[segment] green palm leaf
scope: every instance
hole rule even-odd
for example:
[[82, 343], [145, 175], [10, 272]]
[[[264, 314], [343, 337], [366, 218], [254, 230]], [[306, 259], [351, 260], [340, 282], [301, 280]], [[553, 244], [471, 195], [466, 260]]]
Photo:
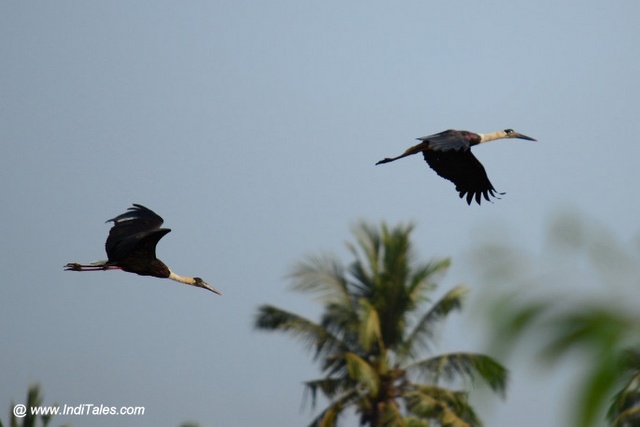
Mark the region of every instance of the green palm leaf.
[[608, 410], [607, 414], [607, 418], [611, 423], [613, 427], [622, 427], [632, 425], [640, 424], [640, 351], [637, 349], [629, 349], [624, 351], [619, 364], [625, 371], [625, 383], [623, 388], [615, 394], [613, 401]]
[[422, 350], [429, 349], [429, 344], [434, 337], [434, 331], [436, 324], [442, 320], [454, 310], [460, 310], [464, 299], [469, 291], [467, 287], [463, 286], [457, 286], [451, 290], [432, 306], [418, 321], [411, 332], [406, 339], [404, 347], [401, 352], [409, 356], [414, 356]]
[[268, 305], [262, 305], [258, 310], [254, 325], [257, 329], [270, 330], [272, 331], [277, 330], [286, 332], [303, 341], [304, 345], [315, 350], [315, 357], [319, 357], [323, 355], [329, 355], [345, 349], [345, 344], [338, 338], [333, 335], [325, 328], [305, 318], [290, 312]]
[[303, 397], [305, 401], [309, 394], [311, 398], [311, 408], [315, 407], [317, 399], [317, 392], [321, 391], [327, 398], [332, 399], [353, 389], [356, 384], [355, 382], [346, 381], [342, 378], [322, 378], [304, 382], [305, 386], [305, 393]]
[[474, 381], [479, 379], [486, 383], [494, 391], [504, 396], [508, 379], [508, 373], [505, 368], [492, 358], [486, 355], [470, 353], [450, 353], [419, 361], [409, 366], [407, 370], [411, 372], [415, 372], [419, 375], [427, 378], [436, 384], [441, 378], [447, 381], [453, 381], [457, 379]]
[[349, 377], [362, 387], [364, 391], [373, 397], [377, 397], [380, 386], [380, 378], [375, 368], [373, 367], [366, 361], [354, 353], [345, 353], [345, 359], [349, 375]]
[[344, 393], [332, 401], [332, 403], [315, 418], [312, 421], [309, 425], [309, 427], [334, 427], [340, 414], [341, 414], [345, 407], [349, 406], [358, 396], [358, 393], [355, 389]]
[[467, 393], [445, 389], [440, 387], [420, 385], [413, 391], [406, 394], [405, 398], [408, 409], [412, 414], [425, 418], [438, 419], [443, 426], [465, 427], [478, 426], [482, 425], [474, 410], [468, 403]]
[[294, 267], [289, 277], [294, 280], [294, 284], [293, 289], [301, 292], [309, 292], [317, 294], [322, 302], [329, 303], [343, 303], [350, 298], [347, 281], [345, 279], [345, 268], [339, 260], [332, 256], [328, 255], [322, 256], [310, 256], [305, 261], [297, 263]]
[[362, 318], [360, 322], [360, 344], [365, 352], [369, 352], [374, 344], [381, 346], [383, 345], [379, 316], [377, 311], [369, 301], [365, 299], [361, 299], [360, 302], [362, 314]]

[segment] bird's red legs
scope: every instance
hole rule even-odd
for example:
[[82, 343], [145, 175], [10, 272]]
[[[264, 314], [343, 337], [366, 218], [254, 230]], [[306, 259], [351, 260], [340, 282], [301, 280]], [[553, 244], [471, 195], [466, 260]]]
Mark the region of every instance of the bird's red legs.
[[101, 271], [121, 269], [120, 267], [112, 265], [105, 265], [85, 264], [73, 263], [69, 263], [65, 265], [65, 271]]

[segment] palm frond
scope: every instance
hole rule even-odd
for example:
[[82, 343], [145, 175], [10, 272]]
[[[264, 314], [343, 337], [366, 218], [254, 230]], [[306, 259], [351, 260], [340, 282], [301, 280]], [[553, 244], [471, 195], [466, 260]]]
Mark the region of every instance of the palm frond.
[[355, 262], [351, 264], [349, 272], [353, 279], [354, 295], [367, 298], [372, 298], [374, 292], [380, 292], [382, 287], [403, 284], [408, 273], [414, 257], [410, 242], [409, 236], [414, 227], [413, 224], [403, 225], [390, 229], [384, 223], [378, 228], [366, 223], [360, 223], [352, 228], [357, 244], [346, 244], [349, 249], [355, 257]]
[[258, 313], [255, 319], [254, 328], [263, 330], [288, 332], [303, 342], [305, 346], [314, 350], [316, 359], [322, 355], [328, 355], [345, 350], [346, 346], [339, 338], [332, 334], [324, 327], [316, 323], [298, 315], [269, 305], [263, 305], [258, 308]]
[[311, 399], [311, 408], [315, 407], [317, 400], [317, 394], [319, 390], [323, 395], [330, 400], [339, 395], [351, 390], [356, 386], [355, 382], [343, 377], [339, 378], [331, 378], [326, 377], [318, 379], [304, 382], [305, 388], [303, 399], [303, 404], [309, 396]]
[[609, 307], [597, 304], [582, 307], [577, 310], [559, 314], [553, 317], [549, 321], [548, 327], [553, 328], [554, 332], [553, 338], [543, 351], [542, 356], [552, 361], [565, 354], [568, 349], [581, 346], [592, 346], [596, 348], [609, 348], [612, 343], [619, 342], [630, 331], [636, 330], [634, 326], [637, 319], [623, 312], [611, 310]]
[[422, 350], [429, 349], [429, 343], [434, 337], [436, 324], [445, 318], [454, 310], [460, 310], [464, 299], [469, 291], [467, 287], [461, 285], [455, 287], [446, 294], [431, 307], [418, 321], [406, 339], [402, 351], [403, 355], [413, 356]]
[[369, 266], [368, 271], [375, 272], [381, 271], [380, 264], [381, 260], [380, 256], [384, 248], [382, 244], [382, 239], [380, 231], [376, 227], [364, 222], [360, 222], [352, 227], [352, 233], [356, 240], [357, 246], [347, 242], [348, 248], [356, 259], [364, 262], [359, 262], [363, 266]]
[[384, 405], [381, 416], [381, 422], [382, 426], [389, 427], [406, 427], [406, 424], [399, 408], [398, 404], [394, 399], [384, 403]]
[[337, 419], [340, 414], [342, 410], [342, 406], [335, 405], [331, 405], [325, 409], [317, 418], [313, 420], [309, 427], [335, 427]]
[[585, 407], [577, 415], [575, 425], [587, 427], [598, 425], [602, 416], [603, 409], [606, 402], [614, 392], [615, 386], [619, 383], [620, 375], [619, 359], [616, 354], [607, 350], [599, 354], [598, 364], [592, 367], [583, 380], [581, 386], [576, 392], [579, 396], [580, 401], [584, 403]]
[[377, 371], [366, 361], [357, 355], [349, 352], [344, 355], [347, 367], [349, 373], [349, 377], [358, 383], [366, 390], [368, 394], [374, 397], [378, 394], [380, 387], [380, 378]]
[[630, 421], [635, 420], [640, 421], [640, 372], [632, 376], [627, 383], [625, 387], [616, 394], [610, 407], [607, 414], [607, 419], [611, 422], [612, 426], [616, 426], [635, 425]]
[[432, 424], [427, 420], [411, 416], [409, 417], [404, 417], [404, 421], [405, 427], [432, 427]]
[[547, 317], [548, 313], [552, 306], [553, 299], [547, 298], [542, 300], [521, 302], [518, 294], [514, 292], [499, 296], [491, 302], [489, 312], [489, 319], [493, 337], [489, 346], [498, 354], [506, 354], [511, 351], [522, 337], [527, 336], [524, 332], [529, 332], [536, 326], [540, 326], [541, 321]]
[[369, 271], [369, 269], [360, 259], [350, 265], [348, 270], [350, 278], [349, 283], [349, 291], [351, 296], [355, 299], [373, 299], [380, 290], [381, 279], [379, 271]]
[[336, 335], [342, 336], [346, 342], [350, 342], [350, 339], [357, 337], [358, 330], [359, 316], [358, 310], [360, 305], [356, 300], [345, 303], [329, 303], [325, 305], [325, 309], [321, 321], [321, 325]]
[[288, 277], [293, 280], [292, 288], [297, 291], [315, 293], [323, 303], [332, 303], [343, 302], [349, 300], [349, 294], [344, 265], [334, 256], [325, 254], [318, 256], [310, 256], [295, 265]]
[[390, 230], [385, 226], [382, 227], [382, 234], [384, 251], [383, 254], [383, 270], [387, 276], [398, 279], [402, 282], [405, 282], [407, 277], [411, 271], [410, 266], [415, 262], [415, 256], [412, 244], [411, 245], [410, 234], [413, 229], [413, 225], [409, 224], [410, 225], [397, 227]]
[[439, 420], [439, 424], [444, 426], [461, 427], [482, 426], [481, 422], [473, 409], [468, 402], [468, 397], [467, 392], [455, 391], [435, 386], [419, 385], [415, 390], [405, 394], [405, 401], [409, 412], [424, 419], [435, 419]]
[[636, 349], [626, 349], [620, 357], [620, 367], [626, 368], [623, 374], [625, 378], [625, 385], [616, 393], [608, 410], [607, 415], [607, 419], [615, 426], [633, 425], [631, 420], [635, 420], [640, 421], [640, 352]]
[[508, 380], [508, 370], [490, 356], [480, 354], [470, 353], [449, 353], [416, 362], [408, 366], [407, 370], [426, 378], [434, 383], [438, 383], [441, 378], [447, 381], [453, 381], [457, 379], [476, 381], [478, 378], [488, 385], [495, 392], [504, 397]]
[[640, 425], [640, 404], [635, 406], [631, 407], [620, 413], [611, 422], [611, 427], [632, 427]]
[[361, 417], [360, 418], [360, 425], [388, 427], [406, 427], [405, 419], [403, 417], [397, 401], [392, 399], [392, 400], [379, 401], [381, 400], [368, 401], [366, 408], [360, 408]]
[[451, 264], [450, 258], [445, 258], [433, 260], [425, 263], [416, 264], [412, 268], [412, 274], [407, 286], [410, 297], [413, 301], [420, 302], [424, 301], [427, 297], [427, 293], [436, 287], [435, 282], [437, 280], [444, 275]]
[[369, 301], [361, 298], [360, 303], [362, 313], [361, 316], [359, 338], [361, 346], [365, 352], [370, 352], [372, 345], [377, 344], [380, 348], [383, 344], [380, 323], [380, 319], [377, 311]]
[[309, 425], [309, 427], [334, 427], [340, 414], [341, 414], [345, 407], [349, 406], [358, 396], [357, 390], [350, 390], [333, 400], [331, 404], [316, 417], [312, 421]]
[[621, 359], [622, 350], [620, 344], [634, 335], [637, 318], [628, 312], [612, 310], [609, 306], [598, 303], [591, 303], [570, 311], [550, 316], [547, 326], [553, 335], [541, 354], [545, 361], [552, 362], [577, 349], [587, 350], [597, 355], [583, 379], [583, 383], [577, 393], [578, 401], [583, 402], [576, 416], [576, 425], [588, 427], [596, 425], [605, 406], [623, 379], [628, 367], [624, 365]]

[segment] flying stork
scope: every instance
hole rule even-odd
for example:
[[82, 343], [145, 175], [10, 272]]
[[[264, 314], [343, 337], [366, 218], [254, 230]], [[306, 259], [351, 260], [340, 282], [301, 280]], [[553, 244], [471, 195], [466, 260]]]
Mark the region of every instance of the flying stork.
[[466, 201], [470, 205], [474, 198], [480, 206], [482, 195], [486, 201], [490, 201], [489, 196], [496, 197], [505, 194], [497, 192], [489, 180], [483, 166], [471, 152], [471, 147], [479, 144], [498, 139], [516, 138], [533, 141], [537, 140], [516, 132], [512, 128], [501, 131], [485, 134], [459, 130], [447, 130], [433, 135], [417, 138], [421, 142], [405, 151], [402, 155], [392, 158], [386, 158], [376, 163], [376, 165], [392, 162], [401, 158], [422, 152], [425, 160], [432, 169], [440, 176], [454, 183], [461, 199], [466, 195]]
[[159, 240], [172, 230], [160, 227], [163, 223], [163, 219], [153, 211], [139, 204], [134, 204], [126, 212], [107, 221], [115, 224], [110, 230], [105, 246], [108, 259], [87, 264], [69, 263], [65, 266], [65, 271], [99, 271], [119, 269], [126, 272], [135, 273], [139, 275], [166, 278], [182, 283], [206, 289], [221, 296], [221, 292], [209, 285], [198, 277], [179, 276], [160, 260], [156, 258], [155, 250]]

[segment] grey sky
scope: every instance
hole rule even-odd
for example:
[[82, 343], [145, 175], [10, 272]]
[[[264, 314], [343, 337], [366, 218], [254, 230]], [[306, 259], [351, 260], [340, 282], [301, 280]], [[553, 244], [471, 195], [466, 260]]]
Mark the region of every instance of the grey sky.
[[[639, 146], [640, 3], [634, 1], [438, 2], [323, 1], [109, 2], [0, 2], [0, 180], [0, 269], [2, 288], [0, 303], [0, 415], [5, 421], [10, 399], [22, 399], [29, 383], [41, 382], [47, 403], [147, 406], [145, 417], [57, 417], [54, 424], [69, 422], [75, 426], [176, 425], [191, 418], [209, 426], [300, 426], [312, 418], [308, 410], [301, 411], [302, 381], [320, 374], [300, 346], [285, 337], [255, 332], [250, 327], [258, 304], [269, 303], [314, 317], [320, 309], [305, 297], [290, 293], [284, 277], [292, 263], [306, 254], [329, 250], [347, 258], [341, 242], [349, 239], [349, 225], [358, 220], [416, 221], [415, 242], [422, 257], [451, 256], [455, 265], [442, 286], [465, 282], [477, 293], [482, 293], [464, 259], [480, 235], [509, 231], [521, 246], [538, 251], [550, 217], [561, 208], [575, 209], [607, 225], [621, 238], [638, 231]], [[104, 259], [103, 243], [109, 227], [104, 221], [124, 211], [134, 201], [157, 211], [173, 231], [159, 244], [158, 253], [178, 274], [199, 275], [225, 293], [222, 297], [171, 282], [116, 272], [76, 274], [61, 271], [65, 262]], [[457, 197], [452, 184], [436, 176], [418, 156], [376, 168], [375, 161], [404, 151], [417, 137], [451, 128], [489, 132], [511, 127], [540, 141], [497, 141], [475, 150], [496, 189], [507, 193], [503, 200], [471, 207]], [[568, 381], [517, 369], [507, 402], [497, 402], [482, 412], [488, 426], [561, 426]], [[486, 350], [465, 330], [465, 315], [450, 325], [442, 349]], [[522, 419], [524, 409], [533, 414], [528, 422]]]

